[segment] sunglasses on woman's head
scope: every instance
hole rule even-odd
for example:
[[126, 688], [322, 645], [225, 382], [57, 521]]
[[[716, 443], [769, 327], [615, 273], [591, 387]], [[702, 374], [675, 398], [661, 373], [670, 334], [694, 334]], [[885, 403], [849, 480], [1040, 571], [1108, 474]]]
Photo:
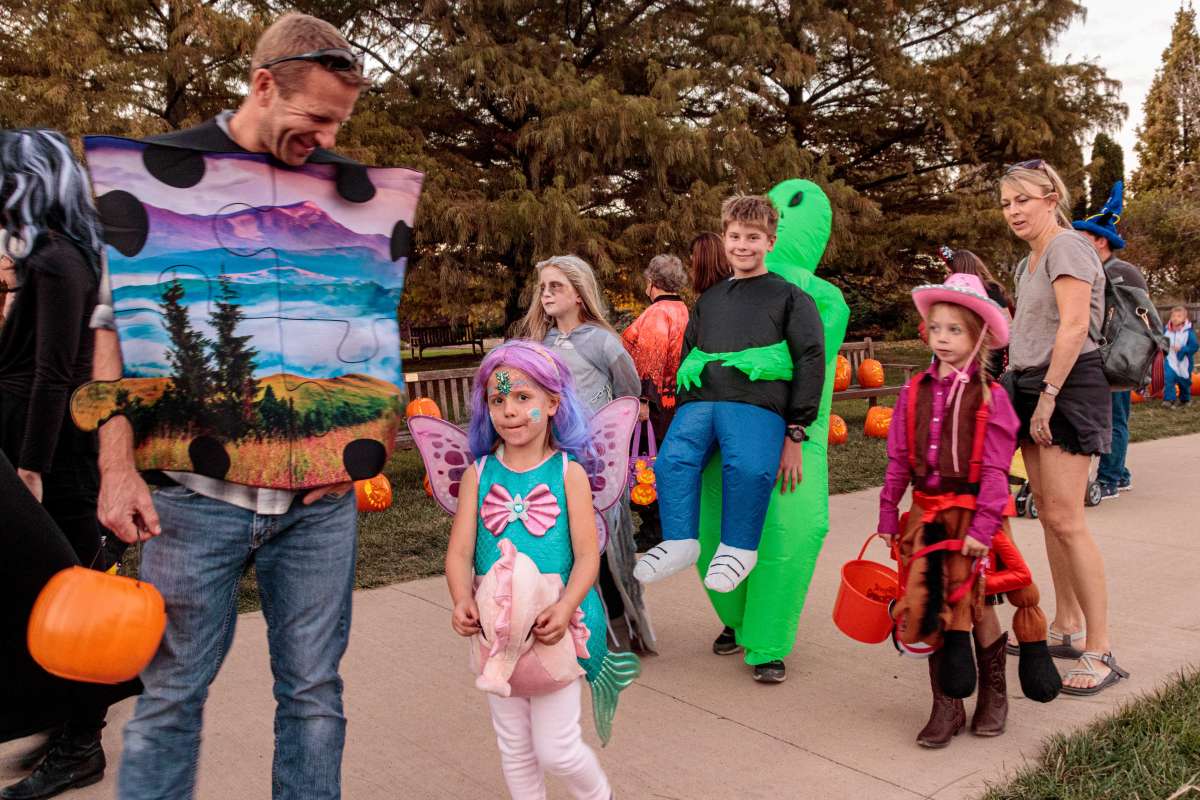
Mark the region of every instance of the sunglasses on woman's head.
[[1037, 170], [1042, 169], [1045, 165], [1044, 159], [1032, 159], [1007, 166], [1005, 172], [1007, 174], [1019, 169]]
[[310, 61], [318, 64], [327, 70], [334, 72], [354, 72], [361, 75], [363, 67], [362, 62], [358, 55], [345, 48], [327, 48], [294, 55], [285, 56], [268, 61], [258, 65], [257, 69], [267, 69], [282, 63], [292, 61]]

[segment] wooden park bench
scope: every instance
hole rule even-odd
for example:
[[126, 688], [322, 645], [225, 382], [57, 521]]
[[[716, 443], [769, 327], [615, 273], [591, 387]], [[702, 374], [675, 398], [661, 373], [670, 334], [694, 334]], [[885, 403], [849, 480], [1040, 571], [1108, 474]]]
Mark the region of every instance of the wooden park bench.
[[461, 345], [471, 345], [473, 355], [477, 350], [481, 358], [484, 353], [484, 341], [482, 336], [478, 335], [470, 322], [454, 325], [449, 324], [428, 326], [406, 326], [404, 338], [409, 342], [412, 359], [421, 360], [425, 349], [436, 347], [449, 347]]
[[884, 386], [873, 388], [866, 388], [858, 385], [858, 370], [864, 359], [877, 359], [873, 340], [868, 337], [860, 342], [849, 342], [842, 345], [838, 352], [849, 360], [851, 367], [851, 386], [845, 390], [833, 392], [833, 400], [867, 399], [869, 406], [877, 406], [878, 398], [898, 395], [904, 383], [908, 382], [914, 373], [925, 367], [916, 365], [883, 363], [886, 375], [887, 370], [902, 370], [903, 378], [898, 384], [890, 385], [885, 382]]

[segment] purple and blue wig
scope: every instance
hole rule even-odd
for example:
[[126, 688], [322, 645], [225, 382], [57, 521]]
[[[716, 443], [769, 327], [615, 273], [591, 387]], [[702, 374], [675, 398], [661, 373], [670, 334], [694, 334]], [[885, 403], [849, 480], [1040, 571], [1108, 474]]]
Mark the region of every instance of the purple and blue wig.
[[589, 474], [595, 474], [600, 467], [600, 459], [595, 450], [589, 425], [590, 416], [576, 394], [573, 377], [568, 367], [551, 350], [532, 340], [516, 339], [506, 342], [489, 352], [483, 360], [476, 374], [471, 399], [471, 415], [468, 434], [472, 454], [477, 459], [492, 453], [500, 439], [491, 421], [487, 403], [487, 383], [493, 372], [502, 367], [520, 369], [545, 391], [559, 397], [559, 406], [552, 419], [551, 429], [553, 445], [576, 459]]

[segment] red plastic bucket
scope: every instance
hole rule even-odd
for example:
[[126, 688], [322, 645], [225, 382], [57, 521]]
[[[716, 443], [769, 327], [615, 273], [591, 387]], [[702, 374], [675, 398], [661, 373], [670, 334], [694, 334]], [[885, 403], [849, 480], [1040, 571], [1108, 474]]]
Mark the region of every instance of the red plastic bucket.
[[872, 534], [864, 543], [858, 558], [843, 565], [841, 572], [841, 581], [833, 611], [833, 619], [838, 628], [849, 637], [858, 641], [871, 644], [882, 642], [888, 637], [892, 628], [892, 620], [889, 610], [889, 603], [898, 593], [899, 578], [896, 571], [884, 565], [862, 558], [869, 543], [877, 534]]

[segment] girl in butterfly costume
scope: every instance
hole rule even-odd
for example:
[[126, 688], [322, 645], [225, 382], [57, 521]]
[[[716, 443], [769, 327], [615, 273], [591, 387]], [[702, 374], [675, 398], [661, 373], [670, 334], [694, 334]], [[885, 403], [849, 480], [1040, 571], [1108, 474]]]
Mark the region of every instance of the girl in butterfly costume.
[[409, 423], [439, 504], [455, 515], [446, 561], [447, 578], [454, 605], [452, 624], [457, 633], [471, 638], [477, 687], [487, 691], [506, 781], [513, 798], [545, 797], [544, 770], [560, 775], [576, 798], [609, 798], [612, 791], [594, 753], [582, 742], [579, 723], [581, 675], [592, 689], [595, 724], [601, 740], [607, 744], [618, 695], [641, 671], [637, 655], [607, 651], [605, 612], [594, 587], [604, 536], [602, 511], [618, 500], [623, 489], [631, 433], [639, 411], [636, 398], [618, 398], [589, 419], [575, 392], [571, 371], [547, 348], [531, 341], [513, 340], [491, 351], [483, 360], [474, 383], [470, 432], [431, 417], [413, 417]]
[[[1019, 672], [1023, 691], [1031, 699], [1047, 703], [1062, 687], [1046, 645], [1047, 623], [1038, 605], [1038, 590], [1019, 551], [1012, 542], [1006, 517], [1014, 514], [1007, 479], [1019, 424], [1007, 394], [985, 375], [989, 349], [1009, 342], [1009, 314], [988, 296], [978, 276], [953, 273], [944, 284], [918, 285], [911, 294], [926, 325], [934, 363], [901, 390], [889, 432], [887, 477], [880, 495], [879, 533], [890, 539], [899, 564], [902, 592], [894, 608], [896, 645], [903, 652], [927, 656], [934, 703], [929, 721], [918, 735], [919, 745], [934, 748], [944, 747], [967, 724], [962, 699], [975, 691], [977, 675], [979, 692], [970, 730], [978, 736], [997, 736], [1004, 732], [1008, 710], [1005, 671], [1008, 635], [1002, 631], [993, 605], [983, 597], [1005, 594], [1018, 609], [1013, 621], [1021, 658]], [[910, 482], [913, 486], [913, 506], [901, 519], [897, 506]]]

